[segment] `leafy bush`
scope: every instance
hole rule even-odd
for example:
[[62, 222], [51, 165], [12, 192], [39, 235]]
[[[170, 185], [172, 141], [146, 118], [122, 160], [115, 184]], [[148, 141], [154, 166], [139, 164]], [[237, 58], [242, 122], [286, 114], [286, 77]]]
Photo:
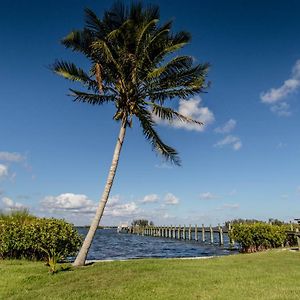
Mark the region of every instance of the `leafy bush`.
[[47, 260], [48, 263], [55, 256], [61, 259], [63, 259], [75, 254], [81, 244], [81, 238], [75, 228], [70, 224], [63, 220], [55, 219], [38, 218], [27, 214], [27, 216], [23, 213], [13, 213], [10, 215], [0, 215], [0, 258], [24, 258], [34, 260]]
[[241, 224], [237, 224], [233, 225], [232, 231], [230, 235], [234, 240], [240, 244], [242, 252], [253, 252], [260, 251], [271, 248], [276, 248], [281, 246], [285, 244], [287, 240], [286, 226], [282, 226], [274, 225], [269, 224], [260, 222], [261, 223], [247, 224], [248, 223]]

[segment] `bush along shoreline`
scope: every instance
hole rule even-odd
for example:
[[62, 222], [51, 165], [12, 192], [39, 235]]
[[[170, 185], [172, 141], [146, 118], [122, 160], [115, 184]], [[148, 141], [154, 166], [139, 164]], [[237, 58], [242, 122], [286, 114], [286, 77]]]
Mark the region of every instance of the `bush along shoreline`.
[[287, 246], [292, 246], [296, 244], [296, 240], [292, 237], [288, 236], [287, 232], [289, 229], [288, 225], [274, 225], [262, 222], [258, 222], [256, 223], [249, 223], [233, 224], [232, 230], [229, 234], [231, 238], [237, 242], [240, 246], [240, 251], [244, 253], [249, 253], [267, 250], [267, 249], [276, 248]]
[[0, 214], [0, 259], [24, 259], [45, 261], [50, 267], [50, 272], [55, 273], [57, 270], [57, 262], [67, 260], [67, 258], [76, 254], [82, 242], [82, 239], [75, 227], [71, 224], [63, 220], [51, 218], [39, 218], [29, 214], [26, 210], [22, 211], [16, 211], [9, 214]]

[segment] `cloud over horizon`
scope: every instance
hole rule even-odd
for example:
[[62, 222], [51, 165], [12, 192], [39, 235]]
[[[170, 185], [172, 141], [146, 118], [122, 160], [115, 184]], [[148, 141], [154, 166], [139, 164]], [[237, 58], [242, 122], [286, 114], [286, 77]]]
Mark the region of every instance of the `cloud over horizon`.
[[156, 194], [147, 194], [149, 195], [145, 195], [143, 199], [140, 201], [143, 203], [155, 203], [159, 200], [159, 196]]
[[[42, 211], [46, 211], [55, 212], [76, 214], [85, 215], [93, 215], [96, 211], [98, 204], [90, 199], [85, 194], [64, 193], [57, 196], [47, 196], [40, 202]], [[137, 204], [133, 201], [127, 203], [121, 202], [120, 195], [116, 195], [109, 198], [106, 206], [104, 212], [104, 216], [117, 217], [122, 217], [129, 216], [134, 217], [139, 211]]]
[[11, 209], [9, 210], [16, 210], [26, 208], [24, 205], [18, 202], [13, 201], [11, 198], [7, 197], [3, 197], [2, 200], [2, 202], [4, 205], [5, 210]]
[[179, 204], [179, 198], [174, 195], [171, 193], [167, 193], [164, 198], [165, 204], [168, 205], [175, 205]]

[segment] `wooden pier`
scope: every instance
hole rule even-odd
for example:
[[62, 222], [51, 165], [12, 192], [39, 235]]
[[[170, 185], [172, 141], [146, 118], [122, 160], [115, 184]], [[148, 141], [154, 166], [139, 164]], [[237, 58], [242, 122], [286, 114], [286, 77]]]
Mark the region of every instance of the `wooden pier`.
[[207, 242], [211, 244], [217, 243], [222, 246], [224, 245], [224, 235], [228, 235], [229, 245], [234, 248], [234, 242], [229, 233], [230, 233], [232, 229], [231, 224], [227, 227], [219, 225], [215, 227], [210, 226], [206, 227], [202, 223], [202, 226], [198, 226], [197, 224], [193, 226], [191, 225], [187, 226], [185, 225], [171, 226], [145, 226], [147, 227], [133, 226], [128, 228], [127, 232], [131, 234], [136, 234], [144, 236], [148, 236], [166, 238], [181, 240], [195, 241], [199, 241], [203, 243]]

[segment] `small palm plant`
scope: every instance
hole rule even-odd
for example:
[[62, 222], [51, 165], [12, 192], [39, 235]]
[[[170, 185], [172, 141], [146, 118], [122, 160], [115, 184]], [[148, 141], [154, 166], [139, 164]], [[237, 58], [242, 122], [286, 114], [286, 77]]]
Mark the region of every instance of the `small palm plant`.
[[145, 137], [151, 144], [153, 148], [167, 160], [176, 165], [180, 165], [180, 161], [177, 151], [162, 141], [155, 128], [155, 118], [166, 120], [171, 122], [175, 119], [185, 122], [197, 123], [200, 127], [202, 123], [182, 115], [169, 107], [165, 106], [166, 100], [186, 99], [206, 89], [206, 76], [209, 64], [194, 64], [194, 59], [190, 56], [175, 56], [174, 53], [189, 43], [191, 37], [189, 33], [182, 31], [175, 34], [171, 33], [172, 21], [159, 26], [159, 8], [155, 6], [143, 7], [142, 3], [136, 3], [127, 8], [119, 1], [109, 10], [105, 12], [102, 19], [89, 9], [85, 10], [86, 17], [85, 26], [82, 30], [73, 31], [62, 40], [62, 44], [67, 48], [85, 55], [90, 60], [90, 68], [87, 72], [70, 62], [58, 61], [53, 65], [54, 72], [72, 81], [79, 82], [85, 87], [84, 91], [70, 89], [75, 101], [98, 105], [113, 103], [115, 107], [114, 120], [120, 123], [120, 128], [107, 181], [94, 218], [80, 251], [74, 263], [76, 267], [84, 264], [95, 233], [104, 211], [114, 179], [122, 146], [127, 128], [131, 128], [136, 121], [140, 126]]

